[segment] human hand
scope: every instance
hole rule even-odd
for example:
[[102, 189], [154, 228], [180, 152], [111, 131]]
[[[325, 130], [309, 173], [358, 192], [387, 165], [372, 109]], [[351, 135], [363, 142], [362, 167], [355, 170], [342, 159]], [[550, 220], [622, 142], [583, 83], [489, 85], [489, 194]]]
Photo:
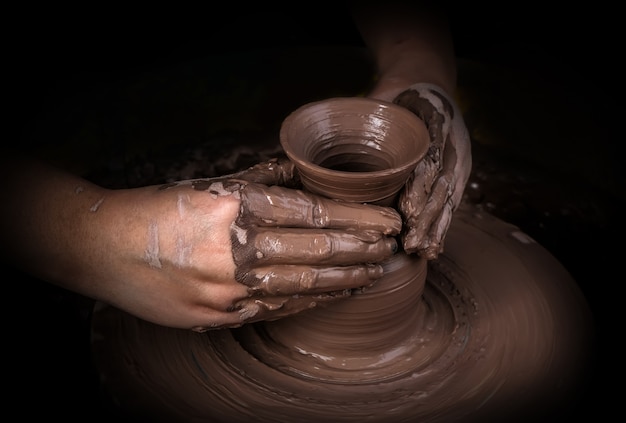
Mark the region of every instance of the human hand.
[[126, 277], [126, 282], [120, 286], [126, 291], [117, 296], [117, 305], [145, 319], [168, 326], [191, 328], [197, 331], [236, 326], [262, 320], [273, 320], [349, 297], [352, 289], [371, 285], [384, 274], [380, 262], [391, 256], [398, 249], [394, 238], [401, 230], [401, 216], [391, 208], [334, 201], [302, 191], [272, 184], [296, 185], [291, 162], [270, 161], [239, 173], [218, 178], [179, 181], [159, 188], [149, 187], [140, 190], [149, 194], [134, 205], [146, 209], [141, 226], [149, 235], [142, 262], [118, 277]]
[[404, 250], [408, 253], [416, 253], [427, 259], [435, 259], [443, 250], [445, 236], [449, 227], [453, 212], [459, 205], [471, 171], [472, 164], [470, 138], [461, 113], [453, 100], [438, 85], [419, 83], [413, 85], [395, 97], [393, 102], [410, 110], [424, 121], [428, 129], [431, 140], [429, 150], [424, 158], [418, 165], [401, 192], [398, 204], [398, 208], [403, 217], [405, 225], [401, 236]]

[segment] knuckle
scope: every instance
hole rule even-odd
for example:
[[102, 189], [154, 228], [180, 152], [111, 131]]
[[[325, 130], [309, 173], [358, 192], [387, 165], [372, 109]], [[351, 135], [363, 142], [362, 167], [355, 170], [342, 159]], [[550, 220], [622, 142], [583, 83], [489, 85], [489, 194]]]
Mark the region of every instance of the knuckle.
[[301, 292], [307, 292], [316, 290], [319, 284], [319, 273], [314, 269], [310, 268], [310, 269], [303, 271], [300, 275], [296, 285], [296, 289]]
[[327, 202], [322, 199], [314, 198], [311, 210], [312, 214], [311, 218], [315, 226], [318, 227], [323, 228], [328, 226], [330, 213], [329, 212]]
[[311, 247], [310, 252], [313, 257], [321, 260], [331, 258], [334, 253], [334, 243], [331, 234], [321, 234], [314, 237], [311, 242]]

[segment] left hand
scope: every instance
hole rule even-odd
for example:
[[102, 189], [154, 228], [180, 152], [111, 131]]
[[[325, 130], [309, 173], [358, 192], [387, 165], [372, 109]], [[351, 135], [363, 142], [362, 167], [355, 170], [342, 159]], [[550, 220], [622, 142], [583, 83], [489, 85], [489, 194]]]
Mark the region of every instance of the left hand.
[[398, 207], [404, 219], [402, 238], [404, 250], [408, 253], [416, 253], [427, 259], [434, 259], [443, 251], [444, 239], [450, 224], [452, 213], [460, 204], [472, 167], [470, 138], [461, 113], [453, 100], [444, 90], [434, 84], [416, 83], [396, 96], [393, 102], [410, 110], [423, 120], [428, 129], [431, 141], [427, 154], [419, 164], [401, 192]]
[[[383, 275], [382, 262], [397, 252], [396, 236], [402, 229], [401, 215], [393, 208], [333, 200], [297, 189], [300, 182], [294, 166], [289, 160], [270, 160], [237, 173], [220, 177], [179, 181], [160, 187], [151, 197], [164, 207], [153, 211], [160, 217], [177, 212], [181, 217], [159, 225], [167, 229], [159, 231], [158, 248], [154, 251], [157, 264], [154, 277], [173, 283], [158, 291], [158, 299], [164, 296], [169, 307], [161, 307], [157, 323], [192, 327], [199, 332], [266, 320], [274, 320], [339, 301], [350, 296], [353, 290], [371, 286]], [[160, 305], [153, 302], [150, 306], [158, 310]], [[148, 294], [141, 297], [145, 304]], [[149, 289], [155, 289], [153, 280]]]

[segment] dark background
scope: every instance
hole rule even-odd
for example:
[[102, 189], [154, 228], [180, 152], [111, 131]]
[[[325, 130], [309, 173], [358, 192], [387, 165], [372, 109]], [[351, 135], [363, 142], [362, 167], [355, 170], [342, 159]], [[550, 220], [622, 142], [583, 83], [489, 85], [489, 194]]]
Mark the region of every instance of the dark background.
[[[620, 58], [623, 36], [616, 9], [600, 4], [550, 10], [539, 4], [488, 6], [468, 2], [449, 8], [460, 67], [460, 92], [469, 100], [466, 121], [473, 137], [475, 165], [471, 180], [480, 184], [480, 192], [472, 192], [470, 200], [520, 227], [549, 249], [571, 272], [590, 302], [598, 330], [597, 351], [584, 401], [571, 405], [576, 412], [602, 413], [616, 405], [619, 390], [609, 383], [623, 366], [614, 350], [623, 278], [621, 270], [625, 189], [621, 165], [623, 146], [624, 66]], [[148, 88], [158, 75], [176, 79], [197, 78], [198, 72], [213, 72], [221, 78], [230, 75], [234, 99], [248, 98], [249, 102], [227, 106], [241, 113], [239, 129], [258, 127], [259, 100], [272, 98], [271, 92], [254, 97], [254, 83], [266, 84], [278, 61], [257, 60], [267, 48], [279, 48], [283, 55], [293, 54], [292, 47], [359, 45], [360, 40], [343, 7], [319, 5], [296, 11], [284, 7], [254, 11], [222, 9], [219, 14], [203, 11], [206, 23], [194, 22], [197, 37], [174, 37], [176, 24], [160, 19], [130, 17], [122, 24], [115, 17], [91, 12], [74, 18], [41, 13], [21, 19], [4, 46], [4, 96], [8, 131], [3, 142], [54, 151], [73, 164], [72, 141], [95, 141], [100, 147], [113, 138], [113, 147], [92, 151], [97, 160], [80, 164], [100, 170], [91, 176], [116, 186], [118, 173], [137, 164], [135, 159], [122, 164], [114, 160], [130, 141], [140, 146], [152, 143], [150, 130], [129, 136], [123, 121], [128, 113], [137, 113], [144, 124], [157, 123], [126, 104], [128, 88], [145, 79]], [[97, 376], [90, 357], [89, 328], [91, 301], [11, 270], [5, 280], [5, 350], [10, 408], [26, 418], [44, 413], [49, 418], [98, 420], [102, 413]], [[182, 146], [209, 140], [205, 127], [191, 128]], [[326, 63], [315, 71], [345, 75], [351, 63]], [[151, 146], [144, 155], [129, 150], [145, 160], [160, 160], [165, 151]], [[315, 84], [308, 75], [287, 82], [309, 92]], [[270, 117], [278, 119], [301, 99], [292, 98]], [[202, 97], [187, 104], [192, 110], [207, 99], [225, 102], [224, 97]], [[570, 144], [572, 152], [564, 159], [557, 147]], [[275, 130], [272, 119], [263, 114], [269, 133]], [[240, 69], [233, 65], [233, 55], [244, 58]], [[149, 89], [131, 91], [152, 99]], [[151, 179], [138, 177], [131, 182], [137, 184]], [[220, 56], [229, 65], [219, 70]], [[172, 121], [176, 126], [188, 123], [185, 119]]]

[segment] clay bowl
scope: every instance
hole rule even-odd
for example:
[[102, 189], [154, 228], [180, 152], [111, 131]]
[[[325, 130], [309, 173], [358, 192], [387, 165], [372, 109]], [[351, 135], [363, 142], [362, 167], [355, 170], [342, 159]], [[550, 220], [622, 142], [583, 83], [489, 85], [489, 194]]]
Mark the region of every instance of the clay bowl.
[[429, 137], [427, 129], [421, 119], [403, 107], [390, 103], [363, 97], [339, 97], [305, 104], [286, 117], [282, 124], [280, 132], [280, 142], [286, 154], [298, 169], [304, 187], [311, 192], [350, 202], [367, 202], [382, 205], [391, 205], [397, 194], [428, 149]]

